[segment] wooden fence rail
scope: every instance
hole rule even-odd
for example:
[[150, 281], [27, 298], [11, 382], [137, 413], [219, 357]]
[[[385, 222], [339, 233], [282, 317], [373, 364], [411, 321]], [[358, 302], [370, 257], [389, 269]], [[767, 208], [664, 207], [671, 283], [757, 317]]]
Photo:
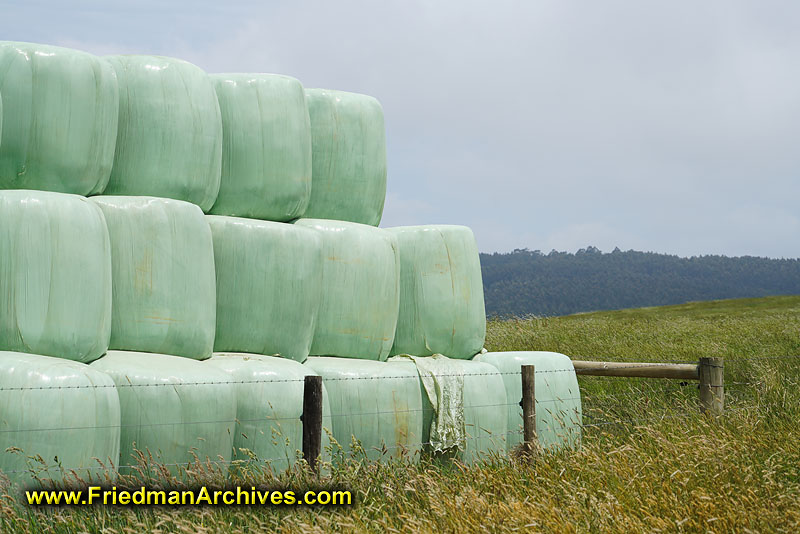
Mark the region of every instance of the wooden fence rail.
[[[717, 416], [724, 413], [724, 363], [722, 358], [710, 357], [702, 357], [697, 364], [650, 363], [632, 362], [609, 362], [576, 360], [572, 361], [576, 374], [580, 375], [622, 377], [691, 380], [699, 380], [699, 405], [702, 412]], [[523, 396], [522, 400], [524, 441], [528, 450], [534, 450], [536, 439], [535, 414], [534, 366], [522, 365], [522, 378]]]
[[688, 364], [648, 363], [614, 362], [586, 361], [573, 360], [573, 364], [576, 374], [581, 375], [628, 377], [656, 378], [690, 380], [699, 380], [698, 365]]

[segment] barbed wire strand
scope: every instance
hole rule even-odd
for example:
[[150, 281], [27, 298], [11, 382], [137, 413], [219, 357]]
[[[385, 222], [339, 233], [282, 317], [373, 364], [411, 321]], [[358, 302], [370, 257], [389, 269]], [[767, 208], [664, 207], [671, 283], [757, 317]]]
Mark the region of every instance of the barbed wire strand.
[[[192, 381], [186, 382], [174, 381], [149, 383], [93, 384], [77, 385], [0, 387], [0, 391], [60, 390], [71, 389], [118, 389], [146, 387], [173, 387], [219, 385], [240, 385], [290, 383], [304, 383], [304, 378], [282, 379], [247, 380], [213, 381]], [[356, 380], [392, 380], [407, 379], [420, 380], [419, 375], [408, 373], [410, 374], [396, 376], [384, 375], [345, 377], [323, 377], [323, 382], [351, 381]], [[434, 373], [433, 378], [450, 378], [455, 377], [465, 379], [475, 377], [498, 376], [520, 376], [521, 372], [498, 372], [487, 373]], [[575, 373], [575, 368], [561, 368], [563, 369], [535, 370], [536, 374], [562, 373], [564, 372]], [[616, 369], [640, 368], [642, 364], [623, 367], [616, 367]], [[608, 370], [604, 367], [583, 370]], [[656, 362], [653, 366], [667, 365]]]
[[[116, 389], [154, 387], [169, 387], [223, 385], [248, 385], [286, 383], [301, 383], [305, 382], [305, 376], [301, 378], [281, 379], [247, 380], [210, 381], [169, 381], [149, 383], [94, 384], [76, 385], [0, 387], [0, 391], [62, 390], [69, 389], [95, 389], [112, 388]], [[617, 366], [612, 369], [602, 366], [580, 369], [581, 373], [596, 371], [611, 371], [652, 367], [666, 367], [673, 364], [685, 364], [698, 365], [698, 362], [683, 362], [663, 360], [650, 362], [632, 362], [627, 366]], [[323, 382], [330, 382], [360, 380], [391, 380], [412, 379], [416, 380], [420, 378], [417, 374], [410, 373], [403, 375], [341, 376], [335, 377], [323, 377]], [[452, 377], [465, 378], [492, 376], [521, 376], [521, 371], [504, 372], [499, 371], [487, 373], [433, 373], [434, 378], [447, 378]], [[772, 356], [750, 357], [740, 361], [787, 359], [800, 358], [800, 355], [785, 355], [783, 356]], [[567, 373], [577, 373], [573, 367], [555, 369], [535, 370], [535, 374]], [[615, 361], [610, 363], [629, 363], [624, 361]]]

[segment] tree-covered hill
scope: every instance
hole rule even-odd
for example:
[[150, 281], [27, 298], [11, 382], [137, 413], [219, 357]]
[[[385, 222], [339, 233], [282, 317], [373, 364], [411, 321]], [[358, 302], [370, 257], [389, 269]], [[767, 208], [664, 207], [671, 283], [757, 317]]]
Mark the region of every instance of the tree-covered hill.
[[560, 315], [588, 311], [677, 304], [690, 301], [800, 294], [800, 259], [774, 259], [755, 257], [704, 256], [687, 258], [658, 253], [616, 250], [606, 254], [592, 246], [574, 253], [552, 251], [548, 254], [525, 249], [507, 253], [481, 254], [487, 314], [491, 316]]

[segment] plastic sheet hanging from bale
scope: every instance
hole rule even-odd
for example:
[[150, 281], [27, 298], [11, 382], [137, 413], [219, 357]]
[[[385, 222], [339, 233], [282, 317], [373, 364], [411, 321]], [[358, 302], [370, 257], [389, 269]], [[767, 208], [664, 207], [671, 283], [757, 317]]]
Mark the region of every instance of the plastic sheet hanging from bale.
[[437, 225], [400, 227], [386, 229], [397, 237], [400, 262], [400, 309], [392, 354], [412, 354], [420, 356], [442, 354], [450, 358], [469, 359], [482, 349], [485, 340], [486, 322], [480, 261], [476, 242], [471, 230], [462, 226]]
[[467, 444], [466, 427], [464, 415], [464, 375], [460, 372], [454, 372], [448, 364], [448, 360], [443, 355], [435, 355], [431, 357], [419, 357], [408, 355], [403, 355], [392, 358], [389, 362], [396, 363], [409, 360], [415, 363], [427, 401], [424, 438], [428, 450], [439, 453], [457, 449], [465, 450]]
[[437, 455], [450, 458], [458, 458], [466, 463], [473, 463], [505, 451], [508, 430], [506, 396], [502, 378], [498, 371], [489, 364], [448, 358], [438, 354], [430, 357], [417, 357], [406, 355], [395, 356], [387, 363], [397, 363], [409, 358], [414, 362], [423, 385], [424, 397], [424, 441], [428, 444], [427, 449]]
[[119, 86], [119, 118], [116, 153], [110, 179], [105, 193], [111, 195], [144, 195], [170, 198], [192, 202], [208, 213], [216, 199], [220, 185], [222, 142], [222, 126], [219, 106], [212, 82], [203, 70], [188, 62], [167, 57], [127, 55], [106, 57], [117, 75]]
[[[233, 460], [256, 462], [260, 464], [267, 462], [274, 472], [281, 472], [292, 466], [302, 455], [303, 424], [301, 420], [304, 395], [304, 378], [309, 375], [317, 375], [311, 369], [297, 362], [280, 358], [253, 354], [215, 353], [213, 357], [204, 363], [227, 372], [235, 384], [237, 401], [236, 428], [233, 446]], [[324, 461], [329, 461], [329, 435], [323, 431], [322, 438], [321, 456]], [[325, 390], [323, 385], [323, 417], [329, 422], [330, 411]]]
[[210, 214], [244, 217], [277, 221], [289, 221], [303, 216], [309, 203], [311, 191], [311, 137], [308, 111], [302, 84], [292, 77], [270, 74], [214, 74], [209, 76], [214, 83], [221, 111], [223, 132], [222, 169], [219, 194]]
[[310, 354], [321, 356], [334, 356], [385, 361], [388, 356], [394, 339], [399, 303], [399, 266], [396, 237], [385, 230], [359, 224], [332, 220], [302, 219], [294, 224], [318, 230], [322, 238], [323, 259], [322, 294], [320, 309]]
[[582, 404], [576, 375], [570, 358], [562, 354], [550, 352], [532, 352], [490, 352], [477, 355], [473, 361], [488, 363], [500, 371], [505, 385], [508, 407], [507, 413], [509, 430], [508, 450], [510, 451], [522, 442], [522, 409], [520, 404], [522, 396], [521, 369], [522, 365], [535, 365], [536, 430], [540, 445], [547, 449], [555, 449], [567, 446], [574, 446], [580, 441], [582, 420]]
[[322, 282], [322, 236], [314, 230], [297, 225], [221, 216], [206, 216], [213, 235], [217, 291], [217, 316], [215, 352], [242, 352], [281, 356], [302, 362], [308, 357], [314, 335], [323, 287]]
[[0, 41], [0, 92], [3, 101], [2, 134], [0, 141], [0, 189], [34, 189], [86, 195], [101, 193], [108, 183], [114, 155], [118, 116], [118, 88], [115, 73], [107, 62], [88, 53], [59, 47], [29, 43]]
[[[417, 372], [412, 362], [382, 362], [323, 357], [310, 357], [304, 364], [322, 377], [330, 406], [330, 416], [323, 416], [323, 428], [328, 428], [345, 455], [364, 453], [370, 460], [383, 460], [393, 457], [417, 458], [423, 442], [423, 399]], [[360, 444], [353, 450], [354, 439]], [[338, 450], [334, 443], [334, 457]]]
[[[145, 468], [156, 472], [161, 464], [172, 472], [180, 474], [180, 470], [196, 460], [215, 463], [224, 473], [231, 459], [236, 413], [236, 390], [228, 373], [195, 360], [174, 356], [139, 352], [109, 351], [107, 355], [91, 364], [92, 367], [109, 375], [117, 386], [121, 412], [120, 473], [128, 473], [143, 460], [148, 464]], [[150, 456], [155, 463], [150, 465]]]
[[386, 147], [383, 111], [379, 102], [371, 96], [325, 89], [307, 89], [306, 93], [311, 125], [312, 147], [312, 183], [311, 198], [305, 217], [311, 218], [343, 220], [375, 226], [379, 224], [382, 216], [386, 192], [387, 167], [386, 162]]
[[214, 256], [211, 232], [202, 211], [194, 204], [176, 200], [148, 197], [103, 196], [90, 199], [103, 211], [108, 228], [111, 246], [113, 299], [110, 349], [151, 352], [200, 359], [210, 358], [213, 349], [216, 321], [216, 294]]
[[84, 364], [46, 356], [0, 351], [0, 433], [2, 440], [0, 451], [0, 472], [14, 482], [28, 487], [35, 480], [74, 481], [75, 474], [83, 480], [105, 481], [106, 475], [113, 476], [119, 458], [120, 432], [120, 406], [114, 382], [106, 375]]
[[84, 362], [89, 362], [100, 357], [108, 348], [111, 324], [111, 263], [109, 239], [103, 214], [97, 206], [80, 196], [59, 193], [24, 191], [0, 191], [0, 303], [0, 349], [51, 356]]

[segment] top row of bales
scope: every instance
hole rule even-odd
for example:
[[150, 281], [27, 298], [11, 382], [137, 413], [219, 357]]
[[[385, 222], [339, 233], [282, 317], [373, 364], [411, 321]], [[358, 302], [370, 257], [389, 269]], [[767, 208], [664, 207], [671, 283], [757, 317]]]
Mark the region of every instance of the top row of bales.
[[129, 195], [164, 197], [196, 203], [205, 213], [284, 222], [300, 218], [335, 219], [377, 226], [382, 216], [386, 187], [386, 158], [383, 114], [380, 104], [372, 97], [339, 91], [306, 89], [294, 77], [266, 74], [208, 74], [193, 64], [173, 58], [130, 55], [101, 58], [81, 51], [32, 43], [0, 42], [0, 96], [3, 110], [0, 144], [0, 189], [32, 189], [84, 195]]

